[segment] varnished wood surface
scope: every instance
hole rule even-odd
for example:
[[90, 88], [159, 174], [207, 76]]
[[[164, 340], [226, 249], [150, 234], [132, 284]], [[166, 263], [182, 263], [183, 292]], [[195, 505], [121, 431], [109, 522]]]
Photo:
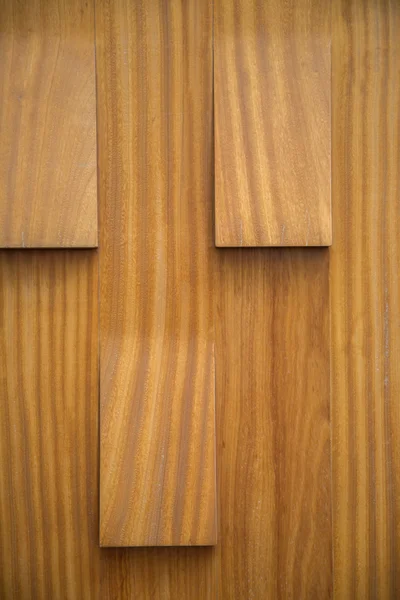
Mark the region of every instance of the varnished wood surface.
[[221, 252], [217, 272], [219, 284], [216, 341], [219, 518], [218, 575], [219, 598], [267, 598], [330, 599], [332, 587], [329, 385], [329, 313], [328, 252], [324, 250], [234, 250]]
[[330, 155], [331, 133], [330, 99], [331, 93], [331, 57], [330, 0], [215, 0], [214, 82], [215, 112], [215, 234], [217, 246], [325, 246], [331, 244], [331, 172]]
[[73, 600], [99, 598], [98, 504], [98, 440], [97, 421], [98, 407], [97, 296], [97, 260], [94, 254], [86, 251], [72, 252], [45, 252], [1, 251], [0, 256], [0, 583], [0, 598], [7, 600], [62, 598]]
[[[97, 370], [88, 361], [97, 359], [97, 281], [95, 252], [0, 252], [0, 598], [146, 600], [252, 598], [258, 600], [281, 598], [398, 598], [399, 430], [399, 321], [398, 94], [398, 3], [353, 0], [352, 4], [335, 0], [333, 80], [333, 183], [335, 242], [330, 252], [331, 268], [325, 250], [211, 250], [215, 277], [213, 288], [215, 334], [219, 504], [219, 536], [216, 548], [98, 549]], [[322, 384], [326, 376], [322, 355], [329, 336], [324, 314], [332, 312], [332, 375], [333, 540], [325, 524], [329, 507], [324, 446], [328, 421]], [[334, 546], [334, 573], [329, 571], [327, 548]], [[123, 124], [113, 132], [120, 141], [128, 134]], [[120, 157], [116, 143], [108, 146], [109, 156]], [[330, 308], [325, 280], [330, 267]], [[106, 96], [118, 100], [121, 91]], [[111, 38], [121, 35], [117, 27]], [[209, 201], [212, 207], [212, 181]]]
[[97, 245], [97, 188], [94, 11], [93, 0], [71, 0], [66, 3], [61, 0], [0, 0], [0, 199], [0, 247], [28, 248], [37, 247], [92, 247]]
[[400, 597], [400, 284], [399, 276], [400, 248], [400, 5], [397, 1], [337, 0], [333, 16], [333, 194], [335, 240], [331, 257], [333, 478], [333, 506], [335, 597], [339, 599], [368, 598], [391, 599]]
[[207, 545], [216, 542], [215, 442], [215, 394], [212, 273], [211, 269], [212, 233], [212, 154], [211, 7], [208, 3], [147, 1], [138, 2], [98, 0], [96, 14], [98, 82], [100, 196], [101, 200], [100, 297], [101, 438], [100, 457], [100, 542], [102, 546]]

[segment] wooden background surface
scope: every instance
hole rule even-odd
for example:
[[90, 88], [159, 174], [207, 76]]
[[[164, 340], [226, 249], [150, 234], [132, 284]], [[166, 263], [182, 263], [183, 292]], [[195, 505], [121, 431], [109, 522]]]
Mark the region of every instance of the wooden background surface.
[[[211, 248], [215, 337], [218, 499], [218, 546], [206, 548], [99, 549], [98, 470], [98, 251], [0, 252], [0, 594], [1, 598], [136, 599], [271, 599], [280, 598], [395, 599], [400, 597], [400, 313], [399, 256], [400, 172], [399, 139], [400, 4], [395, 0], [332, 0], [332, 112], [333, 245], [331, 249], [227, 250]], [[99, 0], [96, 8], [114, 23], [116, 10], [128, 11], [128, 3]], [[109, 93], [101, 110], [114, 114], [119, 105]], [[212, 211], [213, 173], [209, 174], [207, 203]], [[100, 213], [100, 239], [109, 225]], [[111, 66], [121, 59], [111, 50]]]

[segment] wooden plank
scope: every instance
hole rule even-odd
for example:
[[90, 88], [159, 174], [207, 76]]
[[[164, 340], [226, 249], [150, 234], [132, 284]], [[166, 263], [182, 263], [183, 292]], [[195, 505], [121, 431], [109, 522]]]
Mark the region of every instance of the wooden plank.
[[0, 124], [0, 247], [29, 248], [58, 247], [97, 247], [97, 188], [94, 12], [93, 1], [72, 0], [67, 3], [61, 0], [0, 0], [0, 93], [1, 99]]
[[135, 597], [144, 600], [174, 600], [180, 598], [195, 600], [215, 600], [217, 596], [215, 560], [216, 556], [216, 547], [180, 547], [176, 548], [110, 548], [101, 550], [101, 600], [130, 600]]
[[331, 92], [331, 58], [330, 1], [310, 0], [215, 0], [215, 68], [214, 72], [215, 122], [215, 231], [217, 246], [326, 246], [331, 244], [331, 175], [330, 154], [331, 132], [330, 100]]
[[0, 381], [0, 596], [7, 599], [36, 598], [99, 598], [98, 499], [97, 491], [98, 447], [97, 427], [98, 407], [97, 302], [97, 256], [88, 252], [37, 252], [3, 251], [0, 255]]
[[211, 13], [210, 3], [149, 1], [99, 0], [96, 9], [98, 83], [99, 153], [101, 215], [104, 220], [100, 235], [101, 450], [100, 467], [100, 540], [102, 546], [191, 545], [215, 544], [216, 539], [213, 296], [210, 252], [212, 244], [212, 154], [209, 150], [212, 138]]
[[331, 496], [330, 489], [329, 348], [329, 264], [327, 250], [259, 250], [234, 250], [222, 252], [216, 278], [219, 283], [216, 340], [217, 379], [216, 383], [218, 447], [219, 518], [221, 543], [217, 546], [218, 589], [220, 598], [331, 598], [332, 584]]
[[400, 144], [400, 4], [394, 0], [381, 0], [372, 3], [367, 0], [335, 0], [333, 25], [333, 163], [335, 167], [333, 180], [335, 243], [332, 249], [331, 270], [332, 344], [333, 501], [335, 592], [337, 598], [375, 598], [388, 599], [400, 597], [400, 404], [400, 287], [398, 269], [400, 262]]

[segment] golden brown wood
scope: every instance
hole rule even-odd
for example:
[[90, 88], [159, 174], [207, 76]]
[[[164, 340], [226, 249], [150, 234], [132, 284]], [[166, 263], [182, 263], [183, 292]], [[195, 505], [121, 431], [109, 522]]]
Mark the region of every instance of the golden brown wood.
[[0, 597], [5, 599], [46, 598], [99, 598], [99, 578], [97, 466], [98, 441], [97, 432], [98, 399], [97, 312], [97, 260], [94, 254], [82, 251], [72, 253], [3, 251], [0, 255], [0, 573]]
[[400, 356], [400, 290], [399, 275], [400, 253], [400, 145], [400, 4], [395, 0], [335, 0], [333, 25], [333, 181], [335, 244], [332, 249], [331, 271], [332, 351], [333, 494], [335, 594], [339, 599], [368, 598], [392, 599], [400, 597]]
[[[235, 598], [329, 598], [331, 591], [327, 390], [328, 314], [327, 252], [323, 250], [210, 250], [216, 277], [209, 293], [216, 305], [216, 352], [220, 534], [217, 548], [98, 549], [97, 418], [97, 276], [94, 252], [1, 252], [0, 257], [0, 598], [87, 598], [111, 600], [155, 600]], [[335, 597], [339, 599], [399, 597], [399, 436], [400, 340], [399, 232], [399, 67], [399, 5], [393, 1], [339, 0], [335, 7], [333, 78], [334, 104], [333, 174], [335, 243], [331, 250], [333, 477]], [[128, 88], [107, 76], [102, 79], [102, 114], [114, 115], [112, 137], [109, 126], [99, 129], [107, 165], [128, 171], [134, 164], [119, 151], [134, 139], [126, 125]], [[115, 18], [121, 4], [106, 4], [100, 18], [113, 21], [99, 36], [107, 41], [109, 69], [115, 71], [118, 45], [127, 39], [124, 21]], [[120, 194], [131, 175], [106, 181], [103, 169], [101, 183], [113, 199]], [[212, 170], [204, 169], [205, 205], [209, 210], [212, 200]], [[207, 127], [202, 138], [193, 138], [211, 158], [212, 137]], [[201, 52], [201, 73], [211, 73], [210, 53]], [[102, 227], [115, 226], [110, 205], [102, 220]], [[205, 44], [212, 21], [204, 19], [201, 25]], [[104, 254], [116, 253], [114, 245], [104, 245]], [[123, 71], [129, 81], [132, 70]]]
[[21, 248], [42, 247], [92, 247], [97, 245], [96, 112], [95, 86], [94, 9], [93, 0], [0, 0], [0, 210], [0, 246]]
[[180, 598], [194, 600], [216, 600], [218, 593], [216, 585], [215, 560], [216, 549], [212, 547], [182, 547], [178, 548], [133, 548], [101, 549], [101, 600], [129, 600], [137, 598], [141, 600], [175, 600]]
[[331, 59], [330, 0], [215, 0], [215, 66], [214, 70], [215, 100], [215, 231], [217, 246], [325, 246], [331, 244], [330, 102], [331, 88]]
[[102, 217], [100, 262], [101, 426], [100, 488], [100, 540], [102, 546], [207, 545], [216, 542], [213, 298], [211, 268], [212, 224], [211, 203], [212, 143], [211, 10], [209, 3], [148, 1], [99, 0], [96, 13], [98, 71], [100, 191]]
[[327, 599], [332, 595], [329, 395], [329, 318], [328, 251], [320, 250], [233, 250], [222, 252], [217, 275], [219, 286], [216, 336], [218, 461], [220, 544], [218, 548], [218, 586], [220, 598], [266, 598]]

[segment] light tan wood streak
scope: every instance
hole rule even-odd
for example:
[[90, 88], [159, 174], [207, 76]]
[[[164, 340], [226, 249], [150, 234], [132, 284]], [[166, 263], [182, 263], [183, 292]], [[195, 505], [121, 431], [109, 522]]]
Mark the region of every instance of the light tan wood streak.
[[97, 428], [98, 406], [97, 303], [97, 256], [89, 251], [67, 252], [42, 252], [2, 251], [0, 255], [0, 575], [0, 596], [7, 600], [61, 598], [99, 598], [98, 501], [98, 445]]
[[28, 248], [37, 247], [93, 247], [97, 245], [97, 186], [94, 9], [93, 0], [0, 0], [0, 210], [0, 247]]
[[217, 246], [326, 246], [331, 244], [331, 171], [330, 154], [331, 132], [331, 57], [330, 0], [215, 0], [215, 64], [214, 68], [215, 140], [215, 233]]
[[333, 499], [335, 596], [340, 599], [369, 598], [391, 599], [400, 597], [400, 292], [399, 274], [400, 254], [400, 146], [400, 5], [397, 1], [335, 0], [333, 16], [333, 195], [335, 239], [331, 262], [332, 350]]
[[205, 545], [216, 542], [214, 361], [213, 302], [211, 267], [212, 237], [212, 81], [211, 28], [212, 8], [209, 3], [146, 1], [138, 2], [99, 0], [96, 9], [98, 92], [100, 200], [102, 220], [100, 235], [101, 452], [100, 465], [100, 539], [102, 546]]
[[218, 308], [216, 319], [217, 408], [219, 509], [218, 586], [220, 598], [311, 598], [326, 599], [331, 597], [332, 581], [329, 391], [329, 266], [327, 249], [261, 250], [222, 250], [216, 279], [218, 283]]

